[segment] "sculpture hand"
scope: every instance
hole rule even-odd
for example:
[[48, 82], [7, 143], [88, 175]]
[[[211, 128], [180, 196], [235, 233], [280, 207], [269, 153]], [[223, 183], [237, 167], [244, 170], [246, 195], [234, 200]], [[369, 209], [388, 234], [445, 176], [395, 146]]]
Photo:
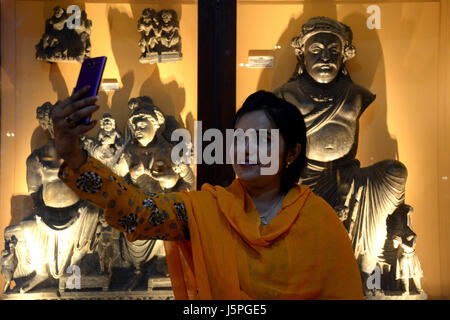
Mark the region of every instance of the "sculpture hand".
[[343, 205], [341, 206], [337, 206], [335, 209], [335, 210], [337, 213], [340, 220], [343, 221], [347, 220], [349, 211], [349, 208], [347, 206]]
[[176, 164], [172, 167], [173, 171], [179, 175], [180, 175], [181, 178], [185, 177], [189, 172], [190, 169], [188, 165], [181, 163], [180, 164]]
[[85, 156], [79, 146], [79, 136], [89, 131], [96, 125], [97, 121], [95, 120], [86, 125], [77, 123], [86, 117], [90, 117], [92, 113], [100, 108], [94, 104], [98, 97], [81, 98], [89, 91], [89, 86], [87, 86], [72, 95], [72, 96], [56, 104], [52, 112], [52, 117], [55, 139], [55, 143], [58, 155], [75, 171], [85, 162]]

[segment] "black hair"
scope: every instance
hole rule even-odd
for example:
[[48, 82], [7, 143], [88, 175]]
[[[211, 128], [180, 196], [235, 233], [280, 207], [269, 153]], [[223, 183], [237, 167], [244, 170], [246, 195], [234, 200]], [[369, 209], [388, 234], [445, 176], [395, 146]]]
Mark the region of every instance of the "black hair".
[[233, 120], [233, 129], [239, 118], [243, 115], [250, 112], [260, 110], [264, 111], [269, 118], [274, 122], [285, 142], [287, 150], [294, 147], [298, 142], [301, 146], [301, 150], [299, 155], [294, 162], [290, 164], [288, 168], [283, 167], [281, 175], [281, 190], [285, 192], [289, 191], [299, 180], [306, 161], [306, 126], [301, 112], [292, 104], [278, 97], [273, 93], [261, 90], [254, 93], [247, 98], [240, 109], [236, 113]]

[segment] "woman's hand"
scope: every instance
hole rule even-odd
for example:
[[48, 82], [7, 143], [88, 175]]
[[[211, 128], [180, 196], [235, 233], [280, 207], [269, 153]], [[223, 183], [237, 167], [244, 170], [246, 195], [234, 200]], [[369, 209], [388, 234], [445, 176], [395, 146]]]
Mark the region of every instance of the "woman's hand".
[[76, 92], [70, 97], [56, 104], [52, 112], [52, 119], [54, 130], [56, 150], [59, 156], [74, 170], [78, 170], [85, 161], [85, 155], [79, 146], [79, 136], [91, 130], [96, 124], [96, 120], [90, 122], [86, 125], [77, 123], [86, 117], [90, 117], [99, 107], [94, 104], [98, 98], [96, 97], [81, 98], [89, 91], [89, 86], [87, 86]]

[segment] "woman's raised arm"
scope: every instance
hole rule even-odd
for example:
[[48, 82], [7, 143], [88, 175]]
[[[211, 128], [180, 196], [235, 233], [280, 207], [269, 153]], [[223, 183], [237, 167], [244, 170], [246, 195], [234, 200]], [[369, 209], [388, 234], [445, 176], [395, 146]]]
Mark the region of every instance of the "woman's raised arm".
[[190, 240], [186, 210], [180, 193], [148, 193], [123, 180], [98, 160], [88, 157], [85, 163], [77, 170], [72, 170], [67, 163], [63, 163], [59, 172], [59, 178], [84, 200], [88, 200], [105, 210], [104, 216], [107, 223], [124, 233], [129, 241], [154, 239], [179, 241], [179, 240]]

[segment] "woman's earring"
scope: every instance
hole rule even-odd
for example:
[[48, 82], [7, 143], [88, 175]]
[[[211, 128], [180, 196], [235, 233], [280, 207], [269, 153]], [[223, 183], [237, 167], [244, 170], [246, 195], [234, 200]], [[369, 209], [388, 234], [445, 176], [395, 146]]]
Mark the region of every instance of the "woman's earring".
[[289, 167], [290, 163], [288, 161], [285, 167], [287, 169]]

